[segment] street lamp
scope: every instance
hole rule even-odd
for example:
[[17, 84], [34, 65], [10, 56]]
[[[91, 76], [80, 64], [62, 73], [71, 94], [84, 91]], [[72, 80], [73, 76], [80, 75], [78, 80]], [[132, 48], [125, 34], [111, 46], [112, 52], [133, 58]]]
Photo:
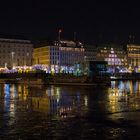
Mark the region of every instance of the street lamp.
[[62, 30], [60, 29], [59, 28], [58, 35], [58, 40], [60, 43], [61, 34]]
[[28, 65], [28, 64], [27, 61], [28, 63], [29, 52], [27, 52], [26, 55], [26, 65]]
[[12, 59], [12, 63], [11, 65], [13, 68], [14, 64], [14, 56], [15, 52], [11, 52]]

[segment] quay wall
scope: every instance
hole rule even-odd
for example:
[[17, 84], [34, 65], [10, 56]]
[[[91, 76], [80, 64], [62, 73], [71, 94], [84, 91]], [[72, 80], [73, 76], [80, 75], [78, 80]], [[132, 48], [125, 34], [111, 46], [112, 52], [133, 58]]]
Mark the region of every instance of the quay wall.
[[10, 74], [0, 74], [0, 83], [15, 83], [32, 84], [58, 84], [65, 85], [63, 84], [70, 85], [88, 85], [103, 85], [108, 84], [110, 83], [110, 79], [107, 77], [100, 77], [92, 78], [92, 79], [86, 76], [78, 76], [78, 77], [73, 75], [67, 74], [58, 74], [54, 75], [42, 73], [31, 73], [23, 74], [14, 73]]

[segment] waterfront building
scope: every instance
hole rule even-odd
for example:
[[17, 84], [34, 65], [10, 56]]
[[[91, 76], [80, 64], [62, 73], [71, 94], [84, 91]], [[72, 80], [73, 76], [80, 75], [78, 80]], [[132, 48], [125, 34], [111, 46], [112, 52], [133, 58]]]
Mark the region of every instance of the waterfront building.
[[67, 71], [67, 67], [71, 66], [77, 63], [80, 63], [84, 61], [84, 49], [82, 43], [79, 42], [77, 43], [73, 41], [68, 41], [64, 40], [66, 41], [56, 41], [52, 44], [51, 45], [47, 44], [38, 45], [37, 48], [34, 48], [33, 53], [34, 66], [35, 65], [40, 64], [48, 66], [48, 69], [51, 69], [53, 71], [57, 70], [57, 71], [61, 69], [63, 71]]
[[32, 45], [31, 41], [27, 40], [15, 39], [10, 39], [0, 38], [0, 67], [5, 67], [22, 66], [30, 66], [32, 63], [32, 59], [33, 43]]
[[95, 61], [96, 60], [97, 50], [96, 46], [90, 45], [84, 45], [85, 52], [84, 59], [86, 61]]
[[50, 60], [51, 62], [50, 57], [50, 47], [46, 45], [44, 45], [37, 48], [34, 48], [33, 51], [33, 64], [36, 65], [36, 64], [49, 65], [51, 63]]
[[107, 61], [108, 63], [108, 67], [109, 71], [115, 72], [116, 68], [117, 69], [123, 68], [128, 66], [127, 57], [127, 53], [124, 48], [123, 46], [114, 44], [100, 44], [102, 45], [98, 45], [97, 48], [97, 53], [96, 60], [99, 61]]
[[135, 67], [139, 67], [140, 65], [140, 45], [128, 44], [127, 45], [127, 52], [128, 58], [129, 66], [132, 66], [134, 68]]

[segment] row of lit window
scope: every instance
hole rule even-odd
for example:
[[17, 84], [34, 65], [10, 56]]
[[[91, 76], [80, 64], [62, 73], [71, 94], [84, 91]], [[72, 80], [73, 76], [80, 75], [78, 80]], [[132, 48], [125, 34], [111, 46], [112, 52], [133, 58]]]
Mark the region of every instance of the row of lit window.
[[108, 65], [121, 65], [121, 63], [119, 62], [108, 62]]
[[59, 55], [59, 52], [50, 52], [50, 55]]
[[117, 59], [111, 58], [106, 58], [105, 61], [112, 61], [119, 62], [124, 61], [124, 59], [120, 59], [116, 58]]
[[60, 53], [58, 52], [50, 52], [50, 55], [67, 55], [65, 56], [71, 55], [72, 57], [73, 54], [80, 55], [85, 55], [83, 53], [79, 53], [75, 52], [71, 53], [72, 52], [63, 52], [65, 53], [61, 52]]
[[0, 49], [0, 53], [9, 53], [16, 52], [14, 53], [25, 52], [23, 53], [27, 52], [26, 53], [30, 52], [31, 54], [31, 51], [23, 49], [21, 50], [13, 50], [15, 49], [11, 50], [7, 50], [3, 49], [4, 50]]
[[[31, 61], [26, 62], [28, 61], [25, 62], [24, 60], [19, 60], [21, 61], [13, 61], [15, 62], [9, 61], [0, 61], [0, 65], [4, 65], [3, 66], [6, 64], [9, 65], [15, 63], [18, 65], [26, 63], [26, 64], [30, 62]], [[6, 62], [6, 63], [5, 64], [5, 62]]]
[[140, 48], [128, 48], [129, 51], [140, 51]]
[[60, 58], [58, 57], [50, 57], [51, 60], [58, 60]]
[[59, 49], [62, 51], [77, 51], [80, 52], [85, 50], [82, 48], [77, 48], [65, 47], [60, 47]]
[[59, 47], [50, 47], [50, 51], [59, 51]]
[[[16, 54], [18, 55], [13, 55], [13, 58], [24, 58], [22, 57], [30, 58], [30, 56], [23, 54]], [[5, 59], [3, 58], [11, 59], [12, 57], [12, 55], [0, 55], [0, 59]]]
[[59, 64], [59, 61], [51, 61], [51, 64]]
[[[101, 50], [101, 53], [114, 53], [114, 50], [109, 51], [111, 50]], [[115, 53], [120, 54], [125, 53], [122, 51], [115, 51]]]
[[109, 54], [109, 57], [117, 57], [117, 55], [115, 54]]

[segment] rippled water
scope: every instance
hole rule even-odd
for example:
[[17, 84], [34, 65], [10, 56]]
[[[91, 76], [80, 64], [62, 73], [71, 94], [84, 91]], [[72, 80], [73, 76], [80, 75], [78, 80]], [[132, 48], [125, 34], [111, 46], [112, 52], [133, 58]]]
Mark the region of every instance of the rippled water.
[[6, 139], [11, 140], [42, 139], [81, 139], [140, 139], [139, 127], [140, 128], [140, 81], [131, 82], [133, 81], [124, 81], [126, 82], [118, 81], [119, 82], [111, 81], [111, 87], [107, 88], [95, 88], [84, 86], [52, 86], [30, 85], [2, 84], [0, 86], [0, 140]]

